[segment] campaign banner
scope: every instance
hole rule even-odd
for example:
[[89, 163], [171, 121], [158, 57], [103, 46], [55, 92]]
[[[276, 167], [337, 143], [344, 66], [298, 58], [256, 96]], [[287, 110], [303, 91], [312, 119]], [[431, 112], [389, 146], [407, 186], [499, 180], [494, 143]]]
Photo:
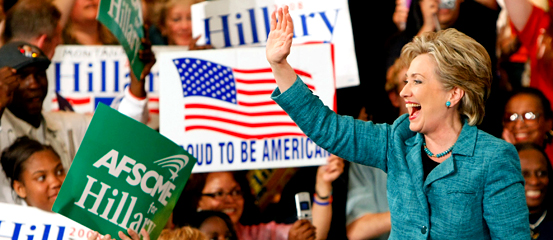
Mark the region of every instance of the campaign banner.
[[141, 39], [145, 36], [143, 27], [144, 23], [142, 13], [142, 4], [140, 0], [100, 0], [97, 17], [98, 21], [105, 25], [118, 40], [121, 45], [124, 49], [128, 58], [131, 67], [137, 79], [139, 80], [144, 67], [144, 63], [138, 58], [138, 51], [143, 48]]
[[192, 5], [192, 22], [193, 36], [201, 36], [197, 43], [202, 44], [210, 44], [217, 48], [224, 48], [248, 46], [258, 46], [265, 45], [270, 29], [270, 16], [277, 6], [289, 5], [290, 9], [290, 14], [294, 23], [294, 44], [300, 44], [318, 42], [323, 43], [333, 43], [335, 47], [334, 51], [336, 63], [336, 88], [342, 88], [360, 85], [349, 9], [347, 0], [242, 0], [238, 1], [226, 0], [206, 1]]
[[66, 217], [56, 213], [47, 212], [34, 207], [23, 206], [4, 203], [0, 203], [0, 240], [30, 240], [34, 239], [51, 240], [87, 240], [94, 233], [95, 232]]
[[[198, 159], [194, 172], [203, 172], [309, 166], [325, 164], [329, 154], [306, 137], [291, 119], [269, 96], [277, 86], [265, 55], [265, 49], [261, 47], [197, 51], [169, 52], [162, 53], [159, 58], [161, 83], [160, 90], [160, 133], [177, 143]], [[332, 44], [312, 44], [292, 47], [291, 54], [287, 59], [304, 82], [326, 105], [335, 111], [335, 90], [333, 69]]]
[[[47, 77], [49, 81], [49, 91], [44, 104], [45, 111], [59, 110], [59, 105], [56, 92], [68, 101], [75, 112], [93, 115], [96, 106], [101, 102], [109, 106], [123, 96], [123, 91], [130, 81], [130, 71], [129, 62], [124, 49], [120, 46], [92, 46], [70, 45], [61, 45], [57, 47], [50, 66], [47, 70]], [[145, 89], [148, 95], [148, 108], [150, 117], [147, 125], [154, 129], [159, 129], [159, 64], [155, 63], [152, 68], [150, 73], [145, 80]], [[173, 46], [153, 46], [152, 50], [157, 55], [164, 51], [184, 51], [189, 47]]]
[[189, 177], [196, 160], [179, 146], [152, 129], [130, 118], [103, 104], [99, 104], [55, 202], [52, 211], [59, 213], [81, 224], [102, 234], [109, 234], [116, 237], [119, 231], [125, 232], [129, 227], [139, 233], [144, 228], [150, 235], [151, 239], [156, 240], [164, 227]]

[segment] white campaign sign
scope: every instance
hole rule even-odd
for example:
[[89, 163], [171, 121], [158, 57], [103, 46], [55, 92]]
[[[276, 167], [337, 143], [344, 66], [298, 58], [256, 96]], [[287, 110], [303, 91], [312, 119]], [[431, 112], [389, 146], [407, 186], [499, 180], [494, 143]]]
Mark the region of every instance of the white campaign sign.
[[[124, 88], [130, 81], [130, 70], [127, 56], [121, 46], [91, 46], [61, 45], [57, 47], [50, 66], [47, 71], [47, 75], [49, 82], [49, 93], [45, 101], [44, 107], [46, 111], [59, 109], [55, 95], [55, 91], [69, 101], [76, 112], [89, 114], [93, 113], [99, 101], [110, 105], [114, 98], [122, 96]], [[146, 77], [146, 82], [145, 86], [149, 99], [148, 107], [150, 111], [150, 120], [148, 125], [155, 129], [159, 126], [158, 114], [159, 90], [159, 76], [158, 63], [152, 67], [150, 75]], [[170, 46], [155, 46], [151, 48], [156, 55], [164, 51], [185, 51], [188, 47]]]
[[0, 203], [0, 240], [30, 240], [34, 239], [51, 240], [86, 240], [93, 232], [93, 231], [59, 214], [47, 212], [36, 208], [10, 204]]
[[336, 63], [336, 88], [342, 88], [360, 85], [352, 31], [351, 22], [347, 0], [242, 0], [238, 1], [226, 0], [219, 0], [215, 1], [206, 1], [192, 5], [193, 36], [201, 36], [199, 44], [210, 44], [217, 48], [223, 48], [247, 46], [259, 46], [265, 44], [270, 28], [270, 14], [279, 6], [286, 4], [290, 7], [290, 13], [294, 22], [294, 44], [299, 44], [317, 42], [333, 43]]
[[[198, 51], [164, 52], [158, 58], [160, 70], [160, 111], [160, 133], [180, 145], [198, 160], [192, 172], [204, 172], [323, 165], [330, 154], [319, 147], [303, 134], [290, 118], [269, 96], [277, 86], [265, 55], [265, 49], [261, 47], [246, 48]], [[328, 106], [335, 110], [335, 90], [331, 44], [310, 44], [293, 47], [288, 60], [306, 85]]]

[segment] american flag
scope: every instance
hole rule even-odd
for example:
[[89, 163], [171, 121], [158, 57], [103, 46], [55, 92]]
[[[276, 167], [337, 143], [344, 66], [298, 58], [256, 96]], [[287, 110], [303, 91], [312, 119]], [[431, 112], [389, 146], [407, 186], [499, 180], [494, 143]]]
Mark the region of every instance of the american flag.
[[[255, 139], [272, 138], [286, 136], [305, 136], [302, 132], [290, 118], [274, 101], [270, 99], [270, 95], [277, 86], [270, 68], [246, 69], [239, 69], [196, 58], [172, 59], [179, 73], [185, 103], [185, 132], [197, 130], [205, 130], [217, 132], [244, 139]], [[311, 90], [315, 90], [311, 74], [295, 69], [297, 73]]]

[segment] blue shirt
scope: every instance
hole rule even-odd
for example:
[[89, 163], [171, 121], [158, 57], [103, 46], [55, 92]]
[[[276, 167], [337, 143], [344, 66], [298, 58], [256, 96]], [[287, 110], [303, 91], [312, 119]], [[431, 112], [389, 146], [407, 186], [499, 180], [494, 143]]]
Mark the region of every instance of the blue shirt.
[[379, 168], [388, 174], [387, 192], [392, 224], [390, 239], [530, 239], [529, 221], [524, 189], [524, 180], [522, 176], [518, 155], [513, 145], [490, 135], [465, 122], [450, 157], [433, 169], [424, 182], [421, 155], [423, 139], [423, 134], [410, 131], [408, 116], [404, 115], [398, 118], [392, 125], [367, 122], [336, 114], [322, 103], [305, 85], [298, 77], [295, 83], [283, 94], [277, 88], [273, 93], [272, 97], [290, 116], [308, 137], [327, 151], [350, 161]]

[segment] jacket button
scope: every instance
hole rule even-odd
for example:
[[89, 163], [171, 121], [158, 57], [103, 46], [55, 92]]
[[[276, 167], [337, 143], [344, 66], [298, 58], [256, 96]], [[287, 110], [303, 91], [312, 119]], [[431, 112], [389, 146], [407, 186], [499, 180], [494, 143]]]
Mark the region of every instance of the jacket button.
[[426, 228], [428, 227], [424, 226], [421, 228], [421, 233], [424, 234], [426, 234], [428, 229]]

